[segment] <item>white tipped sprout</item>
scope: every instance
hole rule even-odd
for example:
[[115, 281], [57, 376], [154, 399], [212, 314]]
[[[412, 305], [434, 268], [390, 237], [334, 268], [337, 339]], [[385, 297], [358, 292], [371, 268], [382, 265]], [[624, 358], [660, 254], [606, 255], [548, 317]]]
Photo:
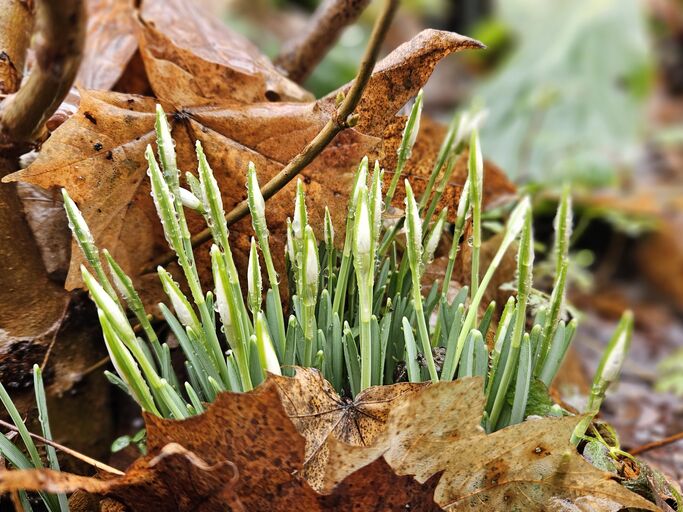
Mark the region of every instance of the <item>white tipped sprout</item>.
[[318, 284], [320, 269], [319, 265], [316, 239], [311, 226], [306, 226], [304, 238], [304, 266], [302, 274], [304, 281], [303, 286], [304, 296], [301, 298], [306, 302], [313, 303], [317, 300]]
[[255, 333], [260, 364], [262, 369], [276, 375], [282, 375], [278, 358], [273, 346], [272, 340], [270, 336], [265, 318], [262, 312], [258, 312], [255, 323]]
[[423, 255], [423, 264], [426, 265], [433, 261], [435, 252], [442, 237], [443, 229], [448, 209], [444, 208], [433, 225], [425, 243]]
[[372, 183], [369, 198], [369, 204], [371, 215], [373, 239], [377, 239], [381, 230], [383, 205], [382, 200], [382, 178], [383, 172], [380, 167], [378, 161], [376, 161], [372, 179]]
[[159, 156], [166, 180], [174, 190], [178, 187], [179, 175], [176, 161], [175, 146], [167, 120], [166, 115], [161, 106], [162, 105], [156, 104], [156, 113], [155, 128], [157, 136], [157, 144], [159, 151]]
[[[221, 321], [224, 326], [226, 336], [232, 335], [233, 319], [228, 292], [230, 288], [226, 271], [224, 267], [222, 255], [219, 248], [214, 244], [211, 248], [210, 252], [212, 260], [212, 269], [215, 291], [216, 308], [219, 314]], [[229, 342], [234, 340], [228, 339]]]
[[305, 200], [305, 194], [301, 180], [297, 180], [294, 217], [292, 223], [292, 229], [295, 241], [300, 241], [303, 239], [304, 231], [307, 224], [307, 214]]
[[631, 311], [625, 311], [600, 361], [594, 378], [584, 418], [577, 425], [572, 436], [572, 441], [575, 445], [582, 439], [592, 420], [598, 412], [605, 397], [606, 392], [610, 385], [618, 379], [632, 340], [633, 326], [633, 315]]
[[248, 264], [247, 278], [248, 286], [248, 303], [251, 310], [252, 314], [256, 314], [260, 309], [262, 297], [262, 278], [256, 242], [252, 236]]
[[406, 213], [408, 255], [412, 270], [417, 273], [418, 277], [421, 275], [419, 261], [420, 263], [423, 250], [422, 245], [422, 221], [420, 217], [418, 207], [412, 189], [408, 180], [406, 178], [405, 183], [406, 195], [405, 199]]
[[118, 304], [104, 289], [84, 266], [81, 264], [81, 271], [83, 279], [89, 291], [91, 296], [99, 309], [103, 311], [116, 333], [123, 339], [127, 341], [135, 339], [135, 334], [127, 318]]
[[367, 200], [367, 190], [365, 187], [361, 192], [359, 198], [359, 203], [357, 209], [356, 222], [354, 232], [354, 247], [356, 258], [363, 260], [370, 256], [372, 243], [372, 228], [370, 219], [369, 206]]
[[162, 266], [158, 266], [157, 271], [164, 290], [170, 300], [178, 318], [183, 325], [197, 327], [199, 322], [189, 302], [180, 289], [180, 288], [173, 278]]
[[410, 158], [412, 150], [417, 139], [419, 132], [421, 116], [423, 105], [423, 91], [421, 88], [416, 97], [415, 102], [403, 131], [402, 138], [402, 143], [397, 152], [400, 158], [406, 160]]
[[255, 166], [253, 162], [249, 162], [247, 176], [248, 201], [255, 229], [266, 229], [265, 202], [259, 186], [258, 179]]

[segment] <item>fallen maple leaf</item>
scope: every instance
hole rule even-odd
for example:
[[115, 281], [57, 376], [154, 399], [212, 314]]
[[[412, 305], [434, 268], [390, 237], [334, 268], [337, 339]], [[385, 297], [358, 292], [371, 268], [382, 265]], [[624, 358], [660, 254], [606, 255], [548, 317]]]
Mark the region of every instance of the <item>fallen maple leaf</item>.
[[[247, 163], [253, 160], [263, 183], [275, 174], [315, 136], [333, 113], [335, 94], [318, 101], [279, 102], [272, 99], [306, 100], [308, 93], [278, 74], [272, 64], [251, 45], [233, 34], [176, 0], [171, 8], [160, 2], [144, 2], [140, 15], [139, 40], [141, 52], [156, 99], [101, 91], [83, 91], [79, 112], [58, 128], [44, 145], [36, 161], [26, 169], [10, 176], [7, 181], [23, 180], [46, 188], [64, 186], [81, 208], [99, 246], [106, 247], [137, 282], [148, 303], [155, 303], [159, 297], [145, 289], [159, 290], [155, 275], [140, 276], [140, 270], [167, 248], [149, 194], [144, 157], [144, 146], [154, 142], [154, 103], [160, 102], [168, 113], [181, 170], [195, 169], [194, 142], [201, 141], [221, 186], [226, 211], [245, 198], [244, 176]], [[323, 205], [329, 206], [336, 226], [342, 227], [352, 171], [363, 155], [381, 156], [381, 134], [398, 109], [424, 84], [438, 60], [453, 51], [481, 46], [477, 42], [456, 34], [429, 30], [396, 50], [377, 66], [359, 106], [361, 128], [366, 126], [369, 134], [357, 129], [343, 131], [303, 173], [312, 203], [310, 224], [322, 227]], [[290, 185], [269, 202], [269, 223], [276, 242], [284, 232], [284, 222], [293, 202], [294, 187]], [[238, 265], [245, 264], [248, 247], [249, 219], [233, 225], [233, 247]], [[83, 261], [79, 251], [74, 248], [66, 284], [68, 290], [82, 285], [78, 268]], [[200, 272], [208, 278], [208, 250], [198, 250], [197, 257]], [[194, 233], [203, 227], [203, 219], [191, 214], [187, 219]]]
[[329, 443], [328, 465], [322, 491], [332, 487], [348, 474], [382, 456], [398, 474], [413, 475], [421, 482], [443, 471], [434, 498], [446, 510], [520, 510], [531, 511], [589, 509], [595, 511], [614, 511], [629, 507], [651, 510], [658, 510], [652, 503], [619, 485], [609, 473], [598, 470], [581, 457], [569, 440], [580, 417], [550, 418], [532, 420], [486, 435], [480, 425], [485, 402], [481, 378], [468, 378], [424, 387], [391, 411], [384, 430], [371, 447], [350, 446], [334, 440]]

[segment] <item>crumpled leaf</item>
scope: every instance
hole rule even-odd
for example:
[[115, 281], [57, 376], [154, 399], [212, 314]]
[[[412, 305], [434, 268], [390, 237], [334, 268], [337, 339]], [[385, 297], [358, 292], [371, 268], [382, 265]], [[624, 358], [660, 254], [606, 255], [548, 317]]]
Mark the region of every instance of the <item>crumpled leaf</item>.
[[359, 510], [368, 511], [405, 510], [432, 511], [441, 510], [432, 500], [436, 477], [420, 485], [413, 477], [397, 476], [384, 460], [378, 459], [350, 475], [326, 495], [317, 494], [300, 475], [304, 458], [304, 441], [288, 418], [281, 404], [277, 385], [272, 378], [254, 391], [247, 393], [222, 393], [203, 415], [180, 421], [166, 420], [146, 415], [149, 455], [135, 462], [124, 476], [101, 480], [44, 470], [36, 471], [0, 471], [0, 493], [16, 489], [43, 489], [53, 492], [69, 492], [80, 489], [106, 496], [124, 505], [132, 512], [153, 510], [166, 511], [224, 511], [227, 505], [233, 510], [284, 510], [330, 511]]
[[[317, 134], [334, 110], [334, 95], [315, 102], [286, 102], [268, 101], [277, 98], [305, 100], [308, 95], [275, 72], [274, 67], [248, 43], [195, 12], [190, 16], [182, 2], [174, 1], [174, 8], [158, 2], [143, 3], [139, 34], [141, 53], [156, 99], [101, 91], [83, 91], [79, 111], [53, 133], [32, 165], [7, 179], [27, 181], [44, 188], [65, 187], [80, 206], [98, 244], [109, 249], [125, 270], [136, 279], [149, 303], [155, 303], [158, 297], [144, 292], [147, 287], [159, 291], [155, 274], [140, 278], [141, 269], [167, 248], [149, 194], [144, 157], [144, 146], [154, 142], [154, 104], [159, 101], [168, 113], [181, 170], [195, 170], [194, 142], [200, 139], [222, 189], [226, 211], [246, 197], [245, 172], [249, 160], [255, 162], [262, 184], [274, 175]], [[381, 156], [381, 133], [398, 108], [424, 84], [437, 60], [459, 49], [478, 47], [479, 43], [461, 36], [428, 30], [418, 37], [419, 48], [413, 43], [402, 46], [377, 65], [378, 71], [371, 79], [361, 106], [365, 116], [379, 108], [383, 115], [367, 134], [358, 129], [343, 131], [302, 174], [311, 198], [311, 225], [322, 226], [323, 205], [329, 206], [335, 223], [341, 229], [353, 170], [363, 155]], [[276, 245], [284, 237], [284, 222], [293, 205], [293, 183], [269, 202], [269, 223]], [[245, 219], [231, 228], [233, 248], [238, 266], [247, 262], [248, 245], [249, 219]], [[74, 246], [66, 286], [68, 290], [82, 285], [79, 269], [83, 257]], [[197, 250], [198, 268], [208, 276], [208, 250]], [[190, 229], [194, 232], [204, 227], [199, 216], [190, 214]], [[387, 100], [386, 90], [401, 91], [400, 95]], [[275, 248], [274, 255], [281, 258], [281, 252]]]
[[542, 511], [547, 510], [580, 510], [587, 505], [596, 511], [611, 511], [629, 507], [658, 510], [653, 504], [620, 486], [609, 474], [598, 470], [583, 459], [568, 441], [580, 417], [550, 418], [529, 421], [486, 435], [479, 424], [484, 406], [484, 396], [481, 378], [470, 378], [447, 383], [433, 384], [412, 395], [411, 399], [397, 405], [390, 414], [384, 431], [371, 447], [356, 447], [337, 442], [330, 442], [326, 478], [322, 490], [332, 487], [347, 474], [382, 456], [397, 473], [414, 475], [420, 482], [443, 471], [434, 498], [445, 510], [469, 510], [473, 509]]
[[322, 483], [330, 439], [335, 439], [352, 445], [363, 446], [372, 444], [376, 437], [383, 431], [388, 414], [395, 405], [407, 399], [416, 391], [426, 385], [421, 383], [400, 383], [388, 386], [370, 387], [358, 394], [353, 400], [339, 396], [330, 383], [324, 379], [317, 370], [309, 368], [297, 368], [295, 378], [275, 376], [270, 377], [277, 385], [284, 410], [299, 432], [306, 440], [305, 460], [302, 475], [314, 488], [319, 488]]

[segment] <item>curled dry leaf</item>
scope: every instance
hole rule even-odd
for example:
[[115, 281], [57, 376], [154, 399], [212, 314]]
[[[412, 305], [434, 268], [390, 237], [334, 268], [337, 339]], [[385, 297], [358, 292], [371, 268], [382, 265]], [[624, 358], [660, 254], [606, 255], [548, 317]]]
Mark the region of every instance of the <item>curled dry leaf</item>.
[[529, 421], [486, 435], [479, 425], [484, 406], [484, 397], [481, 378], [470, 378], [447, 383], [437, 383], [421, 389], [391, 411], [384, 431], [371, 447], [356, 447], [337, 442], [330, 443], [324, 490], [333, 486], [346, 475], [382, 456], [397, 473], [413, 475], [421, 481], [443, 472], [435, 493], [435, 500], [446, 510], [470, 510], [474, 509], [542, 511], [549, 510], [583, 510], [586, 505], [591, 510], [609, 512], [630, 507], [648, 510], [658, 510], [652, 503], [620, 486], [609, 473], [598, 470], [583, 459], [569, 440], [580, 417], [548, 418]]
[[280, 394], [282, 405], [288, 416], [306, 441], [305, 459], [302, 475], [314, 488], [320, 488], [323, 482], [325, 468], [327, 464], [328, 444], [332, 438], [356, 446], [371, 445], [377, 436], [383, 431], [388, 414], [397, 404], [407, 399], [417, 390], [426, 385], [421, 383], [400, 383], [388, 386], [377, 386], [368, 388], [357, 395], [353, 400], [339, 396], [330, 383], [326, 381], [318, 371], [310, 368], [297, 368], [296, 378], [269, 376], [277, 385]]
[[[304, 441], [285, 412], [280, 401], [279, 386], [272, 378], [253, 392], [240, 394], [222, 393], [204, 414], [180, 422], [147, 416], [149, 455], [136, 461], [124, 476], [100, 480], [44, 470], [36, 471], [0, 471], [0, 491], [5, 492], [18, 489], [70, 492], [79, 489], [102, 495], [123, 505], [132, 512], [153, 510], [166, 511], [223, 511], [227, 507], [234, 511], [247, 510], [305, 510], [313, 512], [359, 510], [367, 511], [410, 510], [428, 512], [440, 510], [433, 498], [437, 477], [420, 484], [410, 476], [397, 476], [384, 460], [377, 459], [346, 478], [328, 494], [320, 495], [300, 476], [304, 459]], [[92, 503], [81, 496], [78, 501], [92, 508]]]
[[[144, 157], [144, 146], [154, 142], [154, 103], [160, 102], [168, 114], [181, 170], [195, 170], [194, 142], [201, 141], [223, 191], [226, 212], [246, 197], [245, 176], [248, 161], [254, 161], [262, 184], [272, 177], [316, 135], [334, 112], [334, 95], [313, 103], [305, 91], [277, 73], [272, 64], [249, 43], [184, 5], [176, 0], [172, 9], [162, 2], [144, 2], [140, 13], [139, 46], [155, 98], [100, 91], [83, 91], [79, 111], [53, 133], [32, 165], [9, 177], [8, 181], [26, 181], [45, 188], [65, 187], [80, 206], [99, 246], [106, 247], [136, 281], [146, 302], [155, 305], [159, 290], [155, 275], [141, 276], [141, 269], [167, 248], [150, 196]], [[311, 225], [322, 226], [323, 205], [329, 206], [335, 223], [341, 230], [353, 170], [363, 156], [380, 157], [383, 131], [396, 112], [426, 82], [436, 61], [454, 51], [481, 46], [476, 41], [454, 34], [427, 30], [379, 63], [360, 106], [362, 128], [344, 130], [302, 174], [309, 190]], [[281, 242], [286, 218], [293, 204], [293, 183], [269, 202], [269, 223], [276, 244]], [[246, 264], [250, 223], [246, 218], [231, 228], [233, 248], [238, 265]], [[83, 260], [79, 251], [74, 247], [66, 284], [67, 290], [81, 286], [79, 267]], [[209, 278], [208, 250], [197, 251], [199, 271]], [[198, 215], [189, 215], [190, 230], [195, 233], [204, 226]]]

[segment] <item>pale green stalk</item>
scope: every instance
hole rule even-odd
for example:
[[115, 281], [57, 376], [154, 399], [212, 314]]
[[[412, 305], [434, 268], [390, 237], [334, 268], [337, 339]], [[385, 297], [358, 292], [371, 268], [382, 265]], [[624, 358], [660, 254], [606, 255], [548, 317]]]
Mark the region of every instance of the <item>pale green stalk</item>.
[[460, 239], [462, 236], [470, 208], [470, 180], [468, 178], [464, 185], [459, 199], [457, 212], [454, 226], [454, 230], [451, 248], [449, 251], [448, 262], [444, 277], [444, 281], [442, 287], [442, 294], [446, 294], [451, 281], [455, 263], [460, 244]]
[[83, 217], [81, 212], [75, 203], [70, 197], [65, 189], [62, 189], [62, 195], [69, 226], [78, 245], [86, 259], [93, 269], [100, 283], [110, 296], [118, 302], [118, 298], [102, 266], [98, 250], [88, 226]]
[[477, 130], [473, 130], [471, 135], [468, 167], [469, 175], [472, 212], [472, 229], [471, 274], [471, 297], [476, 296], [479, 288], [479, 273], [481, 238], [481, 217], [483, 186], [483, 160], [479, 138]]
[[603, 355], [596, 371], [584, 417], [574, 430], [571, 441], [576, 445], [581, 440], [590, 424], [602, 405], [607, 390], [611, 384], [617, 381], [628, 352], [632, 340], [633, 326], [633, 315], [631, 311], [625, 311]]
[[256, 170], [253, 163], [249, 162], [247, 174], [247, 180], [248, 202], [252, 218], [252, 225], [258, 241], [263, 256], [270, 287], [272, 289], [276, 299], [274, 302], [277, 328], [276, 337], [276, 344], [279, 354], [284, 358], [286, 333], [279, 286], [279, 278], [274, 265], [270, 248], [269, 235], [265, 212], [265, 203], [258, 182]]
[[532, 215], [531, 209], [528, 209], [523, 228], [519, 245], [517, 275], [517, 304], [515, 321], [510, 350], [506, 362], [499, 387], [489, 417], [489, 430], [495, 430], [504, 404], [509, 386], [514, 373], [518, 366], [518, 358], [527, 320], [526, 313], [529, 294], [531, 290], [534, 253], [533, 246]]
[[[33, 367], [34, 379], [34, 389], [38, 413], [38, 417], [44, 439], [51, 441], [53, 440], [49, 419], [46, 396], [42, 375], [42, 371], [36, 363]], [[54, 471], [60, 471], [60, 467], [55, 448], [50, 445], [46, 445], [45, 448], [49, 467]], [[68, 500], [65, 494], [59, 493], [57, 497], [60, 512], [69, 512]]]
[[419, 132], [420, 119], [423, 105], [423, 90], [419, 90], [403, 131], [402, 140], [398, 150], [397, 165], [386, 194], [386, 206], [389, 207], [392, 201], [405, 164], [410, 157], [411, 153]]
[[261, 310], [262, 294], [262, 280], [258, 254], [255, 240], [252, 236], [251, 240], [250, 251], [247, 270], [247, 292], [249, 309], [254, 317]]
[[360, 188], [358, 208], [356, 213], [353, 231], [354, 235], [353, 244], [353, 259], [358, 286], [359, 310], [360, 354], [361, 373], [360, 378], [360, 391], [370, 387], [372, 379], [372, 339], [371, 335], [372, 303], [374, 279], [374, 272], [373, 249], [374, 242], [372, 220], [373, 215], [368, 200], [368, 189], [363, 183]]
[[312, 366], [314, 349], [316, 343], [315, 310], [317, 302], [319, 277], [320, 271], [317, 244], [312, 228], [307, 224], [304, 231], [303, 242], [300, 297], [302, 304], [302, 320], [306, 350], [305, 348], [304, 366]]
[[405, 183], [406, 194], [405, 203], [406, 207], [407, 249], [412, 281], [412, 293], [419, 336], [430, 377], [433, 382], [438, 381], [438, 376], [433, 356], [423, 308], [423, 302], [421, 293], [422, 257], [423, 250], [422, 245], [422, 227], [417, 206], [412, 189], [407, 179]]
[[[235, 353], [239, 375], [243, 390], [247, 391], [253, 389], [249, 368], [249, 333], [245, 331], [244, 324], [240, 318], [242, 314], [233, 291], [235, 282], [227, 269], [225, 258], [217, 245], [212, 245], [211, 252], [212, 270], [215, 289], [216, 304], [223, 327], [224, 333], [230, 346]], [[221, 376], [227, 384], [231, 381], [226, 363], [221, 368]], [[222, 355], [222, 351], [219, 346], [213, 345], [214, 356]]]
[[107, 262], [115, 285], [127, 304], [130, 310], [134, 313], [153, 349], [159, 365], [161, 365], [163, 360], [161, 345], [148, 317], [146, 313], [140, 297], [134, 287], [131, 279], [118, 264], [105, 248], [103, 253]]
[[537, 370], [542, 367], [550, 349], [550, 345], [558, 320], [562, 317], [565, 299], [566, 281], [569, 264], [569, 250], [572, 228], [572, 211], [570, 187], [565, 184], [554, 222], [555, 234], [554, 250], [555, 266], [555, 279], [550, 301], [550, 305], [543, 331], [542, 339], [543, 345], [536, 366]]
[[507, 250], [524, 226], [526, 218], [531, 208], [529, 199], [526, 195], [517, 205], [511, 214], [508, 220], [504, 237], [485, 274], [476, 295], [472, 299], [455, 347], [455, 352], [447, 351], [441, 376], [441, 380], [449, 381], [453, 379], [469, 331], [474, 328], [478, 308], [487, 287]]
[[353, 228], [355, 220], [355, 213], [361, 184], [366, 186], [368, 167], [368, 160], [365, 156], [359, 166], [355, 176], [351, 194], [349, 199], [346, 225], [345, 238], [339, 270], [334, 294], [333, 305], [333, 312], [336, 312], [342, 322], [344, 319], [344, 315], [347, 283], [350, 270], [353, 233]]

